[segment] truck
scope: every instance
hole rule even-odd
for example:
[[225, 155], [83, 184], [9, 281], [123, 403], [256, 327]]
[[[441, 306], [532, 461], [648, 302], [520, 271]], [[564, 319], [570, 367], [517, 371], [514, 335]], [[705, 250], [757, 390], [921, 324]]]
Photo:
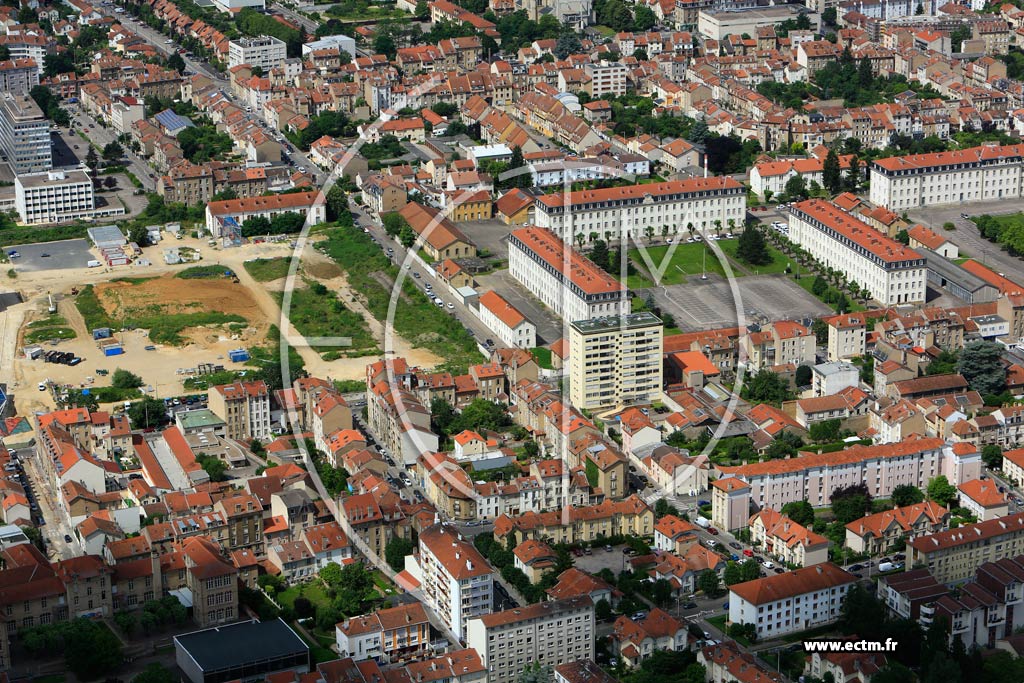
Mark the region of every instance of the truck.
[[711, 526], [711, 521], [703, 517], [698, 515], [696, 518], [696, 524], [701, 527], [706, 529]]

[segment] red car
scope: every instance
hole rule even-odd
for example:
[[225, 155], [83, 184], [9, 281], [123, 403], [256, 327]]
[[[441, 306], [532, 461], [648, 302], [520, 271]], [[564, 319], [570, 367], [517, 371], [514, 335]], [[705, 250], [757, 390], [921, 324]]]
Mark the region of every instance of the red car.
[[708, 527], [707, 532], [713, 535], [718, 535], [718, 533], [719, 533], [717, 529], [713, 527]]
[[744, 549], [743, 551], [743, 555], [747, 557], [753, 557], [753, 551], [750, 549]]

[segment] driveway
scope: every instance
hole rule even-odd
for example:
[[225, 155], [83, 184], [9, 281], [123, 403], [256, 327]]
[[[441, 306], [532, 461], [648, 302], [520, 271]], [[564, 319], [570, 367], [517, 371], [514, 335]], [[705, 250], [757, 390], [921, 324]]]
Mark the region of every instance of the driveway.
[[[960, 214], [965, 212], [972, 216], [987, 214], [992, 215], [1004, 215], [1024, 211], [1024, 201], [1012, 201], [1002, 200], [998, 201], [939, 207], [926, 207], [907, 212], [913, 222], [920, 222], [929, 226], [960, 247], [960, 255], [975, 258], [1012, 279], [1024, 280], [1024, 262], [1003, 251], [1000, 246], [983, 238], [972, 221], [961, 218]], [[947, 222], [952, 222], [957, 228], [953, 231], [946, 231], [941, 226]]]
[[19, 258], [10, 259], [11, 265], [18, 271], [27, 272], [83, 268], [87, 267], [88, 261], [96, 259], [95, 255], [91, 253], [89, 240], [84, 239], [73, 239], [61, 241], [8, 246], [4, 247], [7, 252], [14, 250], [20, 254]]

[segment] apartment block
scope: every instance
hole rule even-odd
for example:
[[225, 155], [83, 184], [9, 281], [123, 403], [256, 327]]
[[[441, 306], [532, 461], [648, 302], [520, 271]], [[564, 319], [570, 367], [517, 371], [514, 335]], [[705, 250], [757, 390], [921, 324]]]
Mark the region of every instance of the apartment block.
[[662, 389], [663, 322], [648, 311], [641, 313], [573, 321], [569, 327], [569, 366], [570, 402], [580, 410], [595, 410], [608, 407], [652, 403], [660, 397]]
[[539, 196], [535, 204], [537, 225], [549, 229], [567, 243], [595, 233], [601, 238], [613, 243], [625, 238], [637, 240], [645, 236], [645, 228], [651, 228], [655, 234], [661, 234], [663, 225], [676, 233], [686, 231], [690, 225], [702, 232], [719, 227], [730, 229], [744, 225], [746, 190], [737, 180], [727, 176], [633, 185], [621, 187], [547, 194]]
[[589, 62], [583, 65], [583, 71], [592, 80], [585, 86], [592, 98], [599, 99], [607, 95], [617, 96], [625, 94], [627, 81], [628, 69], [623, 63], [602, 61], [598, 62]]
[[430, 621], [422, 604], [418, 601], [394, 607], [379, 610], [374, 613], [350, 618], [336, 625], [336, 637], [339, 655], [343, 658], [350, 657], [356, 661], [371, 659], [381, 662], [393, 663], [417, 658], [427, 653], [430, 647]]
[[[866, 446], [858, 445], [833, 453], [800, 453], [799, 457], [735, 466], [718, 466], [723, 477], [737, 477], [749, 485], [749, 498], [758, 509], [765, 507], [780, 509], [788, 502], [807, 500], [815, 507], [828, 505], [833, 490], [850, 485], [865, 484], [873, 497], [887, 498], [897, 486], [907, 484], [924, 489], [932, 478], [943, 474], [954, 485], [979, 477], [981, 465], [980, 455], [976, 447], [966, 443], [946, 444], [942, 439], [913, 437], [898, 443]], [[713, 483], [716, 487], [729, 479], [720, 479]]]
[[553, 667], [594, 656], [595, 618], [593, 601], [587, 595], [567, 599], [549, 601], [489, 614], [469, 620], [466, 645], [477, 651], [488, 671], [488, 683], [511, 683], [517, 680], [526, 663], [536, 662], [545, 667]]
[[40, 108], [28, 94], [3, 93], [0, 97], [0, 148], [15, 175], [43, 172], [52, 169], [52, 153], [49, 122]]
[[838, 361], [860, 356], [866, 354], [866, 318], [858, 312], [834, 316], [826, 319], [828, 327], [827, 355], [828, 361]]
[[257, 37], [244, 37], [230, 41], [228, 45], [228, 67], [233, 68], [242, 64], [261, 69], [266, 75], [274, 68], [282, 65], [287, 57], [287, 46], [285, 42], [271, 36], [261, 36]]
[[253, 382], [237, 381], [231, 384], [212, 386], [208, 393], [208, 408], [226, 422], [225, 432], [228, 439], [243, 440], [254, 439], [267, 440], [271, 435], [269, 392], [266, 383], [261, 380]]
[[790, 209], [789, 238], [806, 249], [823, 265], [845, 273], [848, 279], [868, 289], [872, 297], [884, 305], [924, 303], [927, 275], [926, 261], [923, 256], [850, 215], [831, 202], [819, 199], [812, 199], [793, 205]]
[[907, 565], [914, 567], [921, 566], [926, 568], [937, 581], [946, 584], [956, 583], [968, 579], [980, 563], [997, 561], [1002, 558], [1024, 555], [1024, 512], [1009, 516], [962, 526], [911, 540], [907, 545]]
[[503, 515], [495, 519], [493, 536], [505, 543], [519, 544], [528, 539], [548, 539], [554, 543], [576, 543], [594, 540], [601, 537], [622, 536], [646, 536], [654, 534], [654, 511], [635, 494], [624, 500], [618, 501], [606, 500], [596, 505], [586, 506], [568, 506], [561, 510], [540, 513], [530, 512], [514, 517]]
[[326, 209], [323, 201], [317, 202], [318, 192], [297, 192], [289, 194], [277, 194], [216, 201], [209, 202], [206, 207], [206, 228], [214, 237], [234, 240], [241, 237], [241, 229], [246, 221], [255, 217], [264, 217], [271, 220], [278, 215], [286, 213], [299, 213], [305, 216], [309, 225], [314, 226], [326, 220]]
[[13, 59], [0, 62], [0, 90], [15, 95], [27, 95], [33, 87], [39, 85], [39, 70], [35, 61], [29, 58]]
[[514, 230], [509, 237], [509, 273], [521, 284], [556, 314], [568, 321], [587, 320], [601, 316], [629, 314], [630, 308], [628, 291], [621, 283], [562, 241], [552, 231], [532, 226]]
[[874, 161], [870, 168], [870, 199], [872, 203], [898, 212], [917, 207], [1021, 198], [1024, 181], [1024, 146], [987, 144], [973, 148], [943, 152], [890, 157]]
[[838, 619], [843, 597], [857, 581], [856, 577], [831, 562], [827, 562], [730, 586], [729, 619], [732, 623], [756, 625], [759, 640], [770, 639], [832, 623]]
[[494, 572], [473, 544], [461, 536], [455, 527], [439, 524], [423, 530], [418, 539], [418, 555], [406, 557], [406, 569], [420, 582], [426, 601], [447, 627], [464, 641], [467, 637], [468, 623], [472, 618], [489, 614], [493, 611], [494, 597], [493, 588]]

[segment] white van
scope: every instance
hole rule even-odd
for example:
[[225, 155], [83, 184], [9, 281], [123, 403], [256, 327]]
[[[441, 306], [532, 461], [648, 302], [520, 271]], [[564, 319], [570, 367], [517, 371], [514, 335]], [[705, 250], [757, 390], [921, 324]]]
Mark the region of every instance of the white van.
[[103, 264], [98, 260], [89, 260], [86, 265], [90, 268], [100, 267]]
[[883, 562], [878, 565], [878, 572], [885, 572], [893, 570], [896, 566], [891, 562]]

